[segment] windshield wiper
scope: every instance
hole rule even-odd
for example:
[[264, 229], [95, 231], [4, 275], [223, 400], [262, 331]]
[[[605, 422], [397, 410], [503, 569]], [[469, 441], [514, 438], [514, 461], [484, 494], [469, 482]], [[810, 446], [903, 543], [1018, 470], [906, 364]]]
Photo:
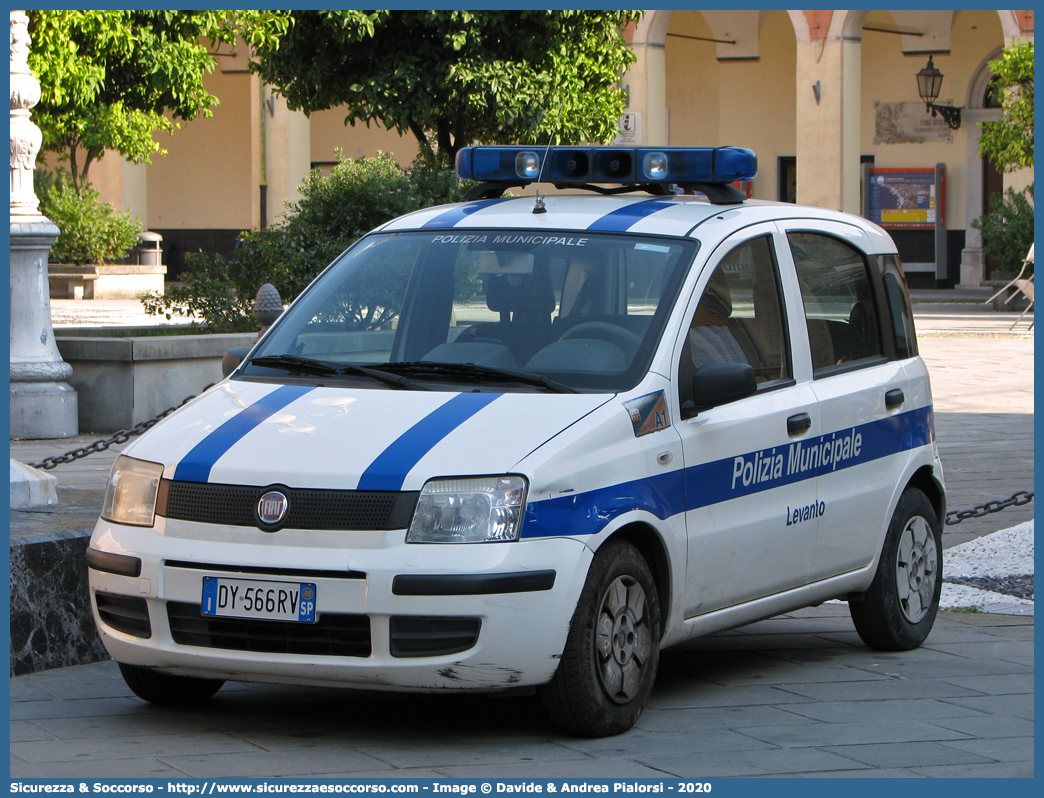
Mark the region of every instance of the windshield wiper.
[[252, 358], [249, 362], [257, 366], [282, 368], [292, 372], [323, 375], [324, 374], [342, 376], [352, 374], [361, 374], [389, 385], [404, 389], [426, 391], [430, 389], [411, 380], [405, 376], [393, 374], [380, 370], [353, 364], [333, 363], [292, 355], [282, 354], [280, 355], [269, 355]]
[[383, 364], [389, 371], [408, 371], [417, 376], [435, 376], [475, 378], [494, 378], [500, 381], [510, 381], [539, 386], [558, 393], [579, 393], [574, 389], [544, 375], [532, 372], [493, 367], [468, 363], [449, 363], [433, 361], [414, 361]]

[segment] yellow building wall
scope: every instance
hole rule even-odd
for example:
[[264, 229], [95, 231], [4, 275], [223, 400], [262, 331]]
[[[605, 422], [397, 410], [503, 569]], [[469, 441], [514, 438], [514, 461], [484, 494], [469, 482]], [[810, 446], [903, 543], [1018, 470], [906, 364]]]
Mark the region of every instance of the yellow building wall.
[[[91, 162], [88, 173], [88, 180], [92, 187], [99, 191], [100, 199], [109, 203], [116, 211], [124, 211], [127, 206], [125, 199], [124, 170], [125, 162], [118, 152], [106, 151], [101, 158]], [[59, 164], [55, 153], [46, 153], [38, 159], [38, 168], [44, 171], [54, 171], [56, 166], [67, 172], [69, 167], [68, 161]], [[85, 151], [81, 149], [77, 153], [78, 167], [82, 169]]]
[[715, 43], [680, 37], [715, 38], [700, 11], [675, 11], [670, 23], [666, 45], [666, 77], [669, 114], [669, 144], [673, 146], [707, 146], [726, 145], [752, 148], [759, 156], [759, 170], [752, 186], [752, 196], [763, 199], [776, 199], [776, 155], [794, 155], [796, 126], [795, 93], [796, 44], [793, 28], [785, 11], [769, 11], [764, 18], [759, 37], [759, 59], [755, 61], [718, 61]]
[[311, 160], [313, 164], [336, 163], [336, 150], [340, 149], [346, 157], [353, 159], [371, 157], [380, 151], [392, 154], [400, 165], [405, 166], [414, 160], [419, 151], [417, 140], [411, 133], [401, 137], [395, 130], [387, 130], [377, 123], [372, 123], [368, 128], [363, 122], [345, 126], [345, 112], [343, 108], [336, 108], [312, 113], [310, 117], [311, 127]]
[[148, 224], [150, 229], [248, 229], [258, 225], [260, 216], [260, 90], [257, 78], [245, 72], [224, 72], [219, 70], [206, 77], [205, 88], [221, 100], [210, 118], [198, 118], [190, 123], [184, 123], [173, 135], [157, 134], [161, 146], [168, 150], [168, 156], [154, 156], [148, 175]]
[[665, 48], [666, 102], [669, 112], [669, 146], [713, 146], [726, 143], [720, 139], [720, 66], [716, 59], [716, 47], [713, 42], [682, 38], [687, 36], [711, 39], [713, 35], [703, 16], [697, 11], [680, 9], [672, 14]]
[[796, 147], [796, 83], [793, 77], [796, 67], [796, 45], [793, 27], [785, 11], [777, 10], [766, 13], [759, 35], [759, 61], [720, 62], [720, 124], [721, 144], [751, 148], [758, 154], [758, 174], [752, 185], [752, 197], [774, 201], [777, 197], [777, 155], [794, 155]]
[[[920, 103], [915, 74], [927, 64], [927, 55], [905, 56], [902, 51], [901, 36], [864, 30], [862, 38], [862, 152], [875, 154], [877, 168], [933, 168], [938, 162], [947, 164], [947, 229], [964, 229], [966, 196], [966, 152], [968, 128], [964, 125], [952, 134], [952, 142], [875, 144], [875, 102], [893, 103], [897, 102]], [[965, 107], [968, 86], [978, 68], [994, 49], [1003, 46], [1003, 35], [997, 12], [985, 11], [958, 11], [951, 30], [950, 55], [936, 54], [933, 62], [944, 78], [938, 103]], [[897, 27], [894, 19], [888, 11], [873, 11], [867, 18], [866, 25]]]

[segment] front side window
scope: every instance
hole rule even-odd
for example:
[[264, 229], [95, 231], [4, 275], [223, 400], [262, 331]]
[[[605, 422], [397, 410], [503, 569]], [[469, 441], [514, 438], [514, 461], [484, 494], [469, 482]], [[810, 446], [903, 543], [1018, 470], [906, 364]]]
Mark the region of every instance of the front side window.
[[[698, 246], [696, 241], [566, 232], [559, 233], [472, 229], [466, 232], [421, 232], [369, 236], [346, 253], [311, 286], [287, 312], [239, 374], [246, 377], [271, 377], [279, 373], [305, 373], [365, 383], [367, 375], [352, 365], [408, 377], [406, 384], [460, 382], [503, 390], [531, 390], [550, 383], [571, 390], [627, 390], [643, 377], [679, 286]], [[512, 384], [511, 374], [544, 379]]]
[[715, 267], [689, 325], [682, 355], [680, 387], [685, 392], [692, 380], [687, 376], [706, 365], [722, 363], [740, 363], [752, 366], [760, 390], [774, 386], [793, 377], [776, 263], [770, 236], [753, 239], [730, 250]]
[[792, 377], [780, 299], [780, 291], [775, 262], [769, 237], [765, 235], [732, 249], [717, 265], [690, 324], [688, 338], [691, 357], [695, 368], [712, 363], [736, 362], [750, 364], [760, 385]]
[[866, 259], [858, 250], [839, 240], [823, 234], [808, 232], [791, 232], [788, 237], [800, 284], [812, 356], [813, 373], [816, 377], [879, 360], [883, 355], [878, 319]]

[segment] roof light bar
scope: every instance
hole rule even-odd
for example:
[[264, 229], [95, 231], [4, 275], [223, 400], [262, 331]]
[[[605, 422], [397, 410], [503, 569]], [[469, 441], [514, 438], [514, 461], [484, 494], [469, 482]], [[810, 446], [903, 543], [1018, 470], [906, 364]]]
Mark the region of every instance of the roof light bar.
[[603, 184], [724, 184], [753, 179], [757, 172], [757, 156], [752, 150], [733, 147], [663, 147], [659, 148], [597, 147], [554, 147], [546, 148], [507, 146], [464, 147], [457, 154], [456, 164], [458, 177], [493, 183], [500, 182], [523, 185], [541, 180], [558, 185], [594, 183]]

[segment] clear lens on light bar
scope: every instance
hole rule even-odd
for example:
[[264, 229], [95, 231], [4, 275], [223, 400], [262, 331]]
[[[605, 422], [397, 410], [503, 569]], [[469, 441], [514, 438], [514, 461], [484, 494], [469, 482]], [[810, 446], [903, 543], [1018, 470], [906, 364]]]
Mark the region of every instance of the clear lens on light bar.
[[521, 152], [516, 156], [515, 163], [515, 169], [517, 176], [529, 179], [535, 179], [539, 177], [540, 163], [540, 159], [538, 154], [534, 152]]
[[406, 539], [408, 543], [472, 543], [513, 541], [518, 539], [525, 502], [527, 483], [524, 477], [504, 475], [487, 477], [436, 479], [424, 484]]
[[722, 184], [752, 180], [757, 172], [757, 156], [752, 150], [733, 147], [693, 147], [634, 148], [622, 147], [553, 147], [543, 150], [521, 147], [490, 147], [466, 147], [458, 152], [456, 164], [459, 177], [478, 181], [522, 185], [540, 180], [559, 185], [589, 183], [608, 184], [658, 183], [691, 184]]
[[666, 179], [669, 173], [668, 159], [666, 153], [660, 152], [651, 152], [644, 155], [642, 162], [642, 177], [648, 180], [658, 181]]

